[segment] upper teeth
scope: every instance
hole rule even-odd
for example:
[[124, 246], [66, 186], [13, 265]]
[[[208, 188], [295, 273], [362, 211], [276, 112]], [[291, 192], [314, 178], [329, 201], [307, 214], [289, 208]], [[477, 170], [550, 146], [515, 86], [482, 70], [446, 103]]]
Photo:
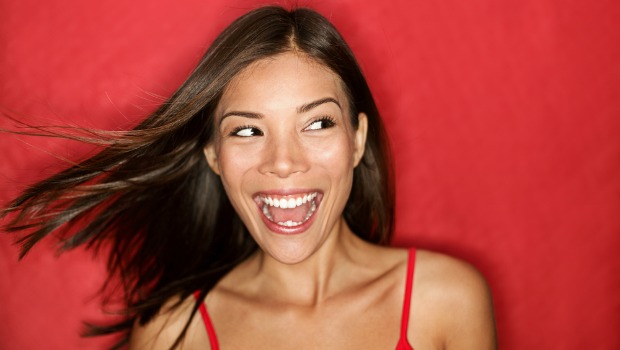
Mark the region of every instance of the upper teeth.
[[312, 200], [317, 196], [317, 192], [306, 194], [302, 196], [293, 197], [285, 198], [274, 198], [267, 196], [261, 196], [261, 200], [267, 205], [285, 209], [290, 208], [294, 208], [303, 204], [307, 203], [307, 201]]

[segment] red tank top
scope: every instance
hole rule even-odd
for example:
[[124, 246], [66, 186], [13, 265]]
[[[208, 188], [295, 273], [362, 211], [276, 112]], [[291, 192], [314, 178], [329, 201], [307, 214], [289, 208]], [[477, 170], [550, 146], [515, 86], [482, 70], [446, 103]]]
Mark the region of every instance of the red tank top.
[[[407, 334], [410, 309], [411, 294], [413, 282], [413, 277], [415, 266], [415, 249], [410, 247], [408, 254], [408, 265], [407, 270], [405, 291], [401, 321], [400, 337], [395, 350], [413, 350], [407, 339]], [[199, 307], [200, 312], [209, 338], [210, 344], [212, 350], [219, 350], [219, 346], [214, 328], [208, 313], [204, 302], [202, 302]], [[197, 299], [199, 296], [199, 292], [195, 292], [193, 296]]]

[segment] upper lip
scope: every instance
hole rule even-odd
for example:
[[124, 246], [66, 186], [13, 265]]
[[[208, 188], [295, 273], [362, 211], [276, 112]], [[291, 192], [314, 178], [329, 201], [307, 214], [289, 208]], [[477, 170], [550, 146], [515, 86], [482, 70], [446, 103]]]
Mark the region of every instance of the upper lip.
[[322, 193], [322, 191], [318, 189], [274, 189], [272, 190], [268, 190], [257, 192], [252, 196], [255, 198], [261, 196], [279, 196], [283, 197], [287, 196], [300, 195], [307, 194], [315, 192]]

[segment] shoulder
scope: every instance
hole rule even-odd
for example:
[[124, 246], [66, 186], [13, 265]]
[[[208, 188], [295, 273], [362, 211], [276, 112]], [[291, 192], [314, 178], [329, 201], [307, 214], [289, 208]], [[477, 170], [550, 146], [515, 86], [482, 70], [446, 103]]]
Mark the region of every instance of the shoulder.
[[466, 293], [472, 297], [488, 295], [488, 288], [485, 280], [481, 273], [474, 267], [468, 263], [453, 257], [439, 253], [423, 250], [416, 250], [416, 277], [422, 280], [427, 287], [440, 289], [447, 293], [450, 292], [459, 294]]
[[[178, 297], [172, 298], [165, 303], [158, 314], [146, 324], [142, 325], [137, 320], [132, 329], [130, 338], [129, 349], [134, 350], [147, 349], [160, 350], [166, 350], [170, 349], [184, 329], [191, 316], [195, 303], [195, 299], [190, 296], [182, 300]], [[194, 345], [202, 343], [201, 348], [207, 348], [208, 341], [199, 312], [197, 312], [192, 319], [187, 332], [177, 349], [183, 349], [194, 348]]]
[[[434, 335], [443, 345], [447, 349], [495, 349], [495, 331], [491, 293], [485, 279], [479, 271], [471, 265], [458, 259], [438, 253], [422, 250], [417, 250], [416, 255], [416, 263], [412, 301], [416, 304], [412, 306], [412, 317], [421, 318], [420, 322], [428, 322], [438, 332]], [[415, 333], [414, 327], [410, 326], [410, 333]], [[415, 321], [409, 324], [416, 324]]]

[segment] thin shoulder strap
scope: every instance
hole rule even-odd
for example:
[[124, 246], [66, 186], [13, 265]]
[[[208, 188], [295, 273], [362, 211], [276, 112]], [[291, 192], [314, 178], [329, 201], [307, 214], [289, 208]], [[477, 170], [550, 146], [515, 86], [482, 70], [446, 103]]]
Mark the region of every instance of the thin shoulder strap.
[[[210, 318], [207, 311], [204, 301], [200, 302], [199, 310], [201, 314], [206, 330], [208, 334], [211, 350], [219, 350], [219, 346], [216, 335], [215, 330], [213, 326]], [[194, 298], [199, 301], [200, 292], [198, 291], [194, 293]]]
[[416, 252], [414, 248], [410, 248], [408, 252], [408, 263], [406, 280], [405, 293], [403, 307], [403, 313], [401, 319], [401, 337], [400, 341], [407, 341], [407, 335], [409, 319], [410, 311], [411, 296], [413, 281], [415, 266], [415, 262]]

